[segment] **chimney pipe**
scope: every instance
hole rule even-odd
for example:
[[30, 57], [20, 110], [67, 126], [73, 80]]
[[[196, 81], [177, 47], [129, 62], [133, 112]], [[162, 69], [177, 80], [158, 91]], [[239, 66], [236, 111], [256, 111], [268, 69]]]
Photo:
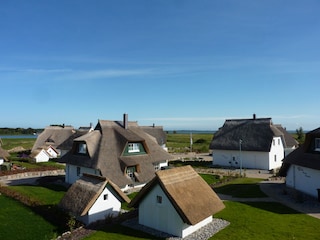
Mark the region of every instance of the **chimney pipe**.
[[128, 114], [124, 113], [126, 114], [123, 114], [123, 125], [124, 129], [127, 129], [128, 127]]
[[255, 121], [256, 117], [256, 114], [253, 114], [253, 118]]

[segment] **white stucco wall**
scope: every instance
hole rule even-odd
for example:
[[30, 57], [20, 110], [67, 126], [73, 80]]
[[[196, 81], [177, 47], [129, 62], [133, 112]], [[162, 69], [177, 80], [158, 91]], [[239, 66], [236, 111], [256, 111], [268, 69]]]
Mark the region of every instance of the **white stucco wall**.
[[[171, 203], [159, 185], [156, 185], [142, 201], [139, 206], [139, 223], [146, 226], [180, 237], [185, 237], [190, 234], [212, 221], [212, 216], [207, 218], [195, 225], [189, 225], [183, 222], [183, 221], [172, 205]], [[157, 196], [162, 196], [162, 204], [157, 203]]]
[[83, 167], [80, 167], [80, 173], [81, 174], [77, 175], [77, 167], [79, 167], [74, 165], [68, 164], [66, 164], [66, 171], [65, 178], [65, 182], [71, 184], [75, 182], [81, 177], [83, 173], [86, 173], [96, 175], [100, 175], [99, 171], [95, 169]]
[[48, 147], [47, 152], [50, 156], [50, 158], [57, 158], [58, 156], [58, 154], [54, 149], [50, 148], [49, 148]]
[[[241, 151], [242, 167], [242, 168], [255, 169], [262, 169], [269, 170], [269, 153], [267, 152], [244, 151], [243, 151]], [[214, 150], [212, 154], [213, 158], [213, 165], [217, 165], [231, 167], [240, 168], [240, 151], [230, 150]]]
[[[102, 220], [106, 218], [107, 217], [116, 217], [119, 213], [121, 209], [121, 203], [115, 196], [112, 191], [110, 186], [107, 185], [107, 186], [90, 209], [89, 210], [87, 215], [83, 217], [82, 221], [83, 220], [85, 224], [89, 224], [98, 220]], [[107, 195], [108, 196], [106, 200], [104, 200], [104, 195]]]
[[[274, 139], [275, 145], [271, 144], [270, 152], [246, 151], [241, 151], [242, 168], [254, 169], [258, 169], [269, 170], [281, 167], [282, 161], [284, 157], [284, 151], [282, 142], [280, 137], [275, 137]], [[212, 154], [213, 158], [213, 165], [227, 166], [230, 167], [240, 168], [240, 149], [238, 150], [213, 150]], [[276, 158], [274, 157], [276, 154]]]
[[37, 163], [42, 162], [48, 162], [49, 160], [49, 156], [47, 152], [43, 149], [35, 156], [35, 160]]
[[318, 193], [319, 192], [316, 190], [320, 188], [320, 170], [311, 169], [306, 167], [303, 167], [295, 165], [291, 165], [289, 169], [288, 170], [286, 178], [286, 184], [287, 186], [298, 190], [312, 196], [317, 197], [318, 197]]

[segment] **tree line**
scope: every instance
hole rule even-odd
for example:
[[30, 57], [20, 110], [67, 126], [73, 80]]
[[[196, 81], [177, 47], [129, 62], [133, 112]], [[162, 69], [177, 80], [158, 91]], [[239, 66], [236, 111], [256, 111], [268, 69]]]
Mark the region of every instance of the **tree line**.
[[37, 133], [39, 133], [43, 131], [43, 129], [26, 128], [0, 128], [0, 135], [31, 135]]

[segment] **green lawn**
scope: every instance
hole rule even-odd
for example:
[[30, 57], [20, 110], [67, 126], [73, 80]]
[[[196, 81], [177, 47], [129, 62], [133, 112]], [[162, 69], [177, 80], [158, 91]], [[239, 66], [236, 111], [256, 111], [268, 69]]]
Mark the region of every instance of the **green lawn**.
[[[189, 152], [190, 150], [190, 134], [180, 134], [168, 133], [167, 136], [167, 144], [166, 144], [170, 152], [180, 153]], [[192, 134], [193, 145], [192, 146], [192, 150], [198, 152], [205, 152], [203, 153], [209, 152], [209, 146], [213, 136], [213, 134], [210, 134], [202, 133], [200, 134]]]
[[250, 202], [245, 203], [233, 202], [225, 202], [226, 208], [219, 213], [215, 215], [215, 217], [224, 219], [232, 223], [227, 227], [213, 236], [211, 240], [227, 240], [231, 239], [236, 240], [257, 240], [255, 239], [264, 240], [276, 239], [287, 240], [293, 240], [320, 239], [320, 235], [318, 229], [320, 229], [320, 220], [297, 212], [279, 203], [265, 202]]
[[234, 196], [232, 197], [247, 198], [253, 198], [268, 197], [260, 190], [259, 183], [263, 179], [249, 178], [237, 178], [220, 186], [219, 187], [215, 187], [214, 190], [218, 193], [229, 195]]
[[59, 203], [66, 191], [66, 189], [62, 186], [51, 184], [49, 184], [45, 186], [31, 186], [33, 185], [28, 186], [28, 185], [13, 186], [7, 187], [28, 197], [34, 201], [38, 202], [42, 205], [54, 205]]
[[36, 214], [29, 208], [23, 205], [19, 202], [6, 197], [0, 194], [0, 204], [1, 208], [0, 213], [0, 239], [5, 240], [9, 240], [13, 239], [18, 240], [36, 240], [51, 239], [57, 236], [57, 227], [50, 223], [46, 221], [40, 216]]

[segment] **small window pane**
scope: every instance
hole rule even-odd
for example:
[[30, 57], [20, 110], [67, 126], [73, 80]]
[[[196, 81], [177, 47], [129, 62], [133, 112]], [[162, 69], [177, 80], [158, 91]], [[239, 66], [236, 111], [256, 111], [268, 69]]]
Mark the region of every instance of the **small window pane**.
[[158, 204], [161, 204], [162, 202], [162, 196], [157, 195], [157, 196], [156, 200]]

